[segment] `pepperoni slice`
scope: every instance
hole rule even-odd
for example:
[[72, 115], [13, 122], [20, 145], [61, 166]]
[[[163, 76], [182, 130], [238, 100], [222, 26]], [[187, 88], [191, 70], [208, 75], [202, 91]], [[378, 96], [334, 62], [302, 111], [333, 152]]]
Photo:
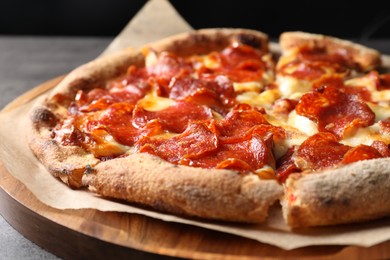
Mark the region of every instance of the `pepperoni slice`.
[[272, 110], [275, 114], [280, 115], [285, 115], [287, 116], [291, 111], [295, 109], [295, 108], [298, 103], [298, 101], [296, 100], [286, 98], [282, 98], [275, 101], [275, 102], [272, 106]]
[[344, 164], [347, 164], [363, 160], [366, 160], [378, 158], [382, 158], [382, 156], [380, 152], [373, 147], [360, 144], [362, 145], [360, 145], [349, 150], [344, 156], [344, 157], [341, 162]]
[[363, 77], [368, 78], [374, 83], [374, 84], [377, 90], [380, 91], [388, 89], [390, 89], [390, 75], [389, 73], [385, 74], [380, 74], [376, 71], [375, 70], [370, 72]]
[[351, 58], [345, 55], [345, 51], [344, 53], [341, 49], [339, 53], [337, 50], [330, 52], [324, 48], [310, 48], [302, 47], [298, 53], [298, 59], [302, 60], [314, 62], [322, 62], [328, 65], [328, 66], [332, 66], [339, 69], [338, 72], [346, 69], [347, 68], [351, 68], [358, 69], [357, 64], [355, 64]]
[[334, 74], [332, 75], [325, 75], [317, 80], [313, 81], [313, 89], [317, 89], [319, 91], [325, 87], [330, 86], [334, 87], [341, 91], [342, 92], [347, 94], [348, 95], [354, 96], [358, 99], [366, 101], [371, 101], [371, 94], [369, 90], [365, 87], [363, 86], [348, 86], [344, 85], [344, 79], [340, 75], [336, 75]]
[[336, 136], [330, 133], [325, 132], [321, 132], [314, 135], [306, 139], [299, 147], [297, 151], [297, 156], [302, 160], [296, 161], [301, 165], [299, 165], [302, 170], [318, 170], [324, 168], [333, 166], [341, 162], [344, 156], [348, 151], [352, 147], [338, 143]]
[[390, 89], [390, 74], [383, 74], [379, 76], [379, 81], [380, 81], [379, 85], [378, 90], [381, 90]]
[[208, 168], [231, 169], [241, 171], [254, 171], [263, 167], [266, 165], [275, 166], [275, 160], [272, 151], [272, 147], [273, 143], [272, 138], [272, 134], [264, 136], [253, 135], [251, 139], [238, 142], [237, 143], [221, 144], [217, 150], [207, 156], [202, 157], [187, 161], [186, 164], [198, 167]]
[[197, 158], [218, 148], [218, 141], [216, 133], [213, 131], [212, 127], [204, 122], [194, 123], [189, 125], [183, 133], [171, 138], [160, 137], [145, 137], [139, 140], [136, 145], [138, 152], [147, 152], [158, 156], [170, 162], [174, 163], [183, 164], [182, 161], [187, 161], [192, 158]]
[[251, 106], [247, 104], [237, 104], [232, 111], [227, 114], [225, 118], [218, 123], [217, 126], [222, 136], [235, 136], [240, 135], [248, 130], [254, 126], [264, 124], [269, 124], [261, 112], [260, 112]]
[[179, 57], [172, 53], [164, 52], [159, 55], [157, 62], [154, 65], [147, 68], [147, 72], [152, 76], [163, 79], [167, 79], [169, 80], [174, 77], [180, 77], [185, 75], [189, 75], [193, 70], [190, 64], [185, 61], [184, 59]]
[[297, 165], [296, 166], [295, 160], [293, 157], [295, 150], [295, 146], [289, 148], [285, 154], [276, 161], [276, 169], [275, 173], [279, 182], [285, 182], [289, 175], [295, 172], [299, 172], [301, 171]]
[[389, 134], [390, 132], [390, 118], [385, 118], [387, 119], [382, 120], [381, 119], [378, 123], [381, 128], [381, 132], [384, 133], [385, 133]]
[[167, 108], [157, 111], [148, 111], [142, 108], [143, 107], [136, 106], [133, 113], [133, 124], [136, 128], [141, 129], [145, 127], [150, 120], [158, 120], [163, 128], [168, 131], [176, 133], [182, 133], [186, 129], [188, 124], [194, 121], [198, 121], [211, 119], [213, 116], [212, 112], [210, 108], [192, 103], [187, 102], [177, 101], [171, 106]]
[[366, 103], [357, 98], [355, 95], [347, 94], [332, 86], [325, 86], [325, 87], [317, 89], [312, 92], [305, 94], [301, 99], [296, 107], [297, 114], [304, 116], [317, 123], [318, 125], [318, 130], [324, 132], [330, 132], [336, 135], [340, 139], [354, 132], [357, 128], [372, 125], [375, 121], [375, 115]]
[[99, 122], [114, 138], [118, 142], [125, 145], [132, 146], [139, 138], [140, 133], [139, 129], [135, 128], [132, 123], [133, 116], [132, 115], [134, 106], [128, 103], [117, 103], [112, 105], [100, 115]]
[[[326, 71], [323, 67], [325, 66], [318, 63], [312, 64], [308, 62], [297, 61], [293, 61], [293, 62], [287, 64], [280, 69], [281, 71], [294, 77], [294, 78], [312, 81], [318, 78], [319, 78], [326, 73]], [[291, 68], [290, 67], [294, 68], [293, 72], [291, 73], [286, 73], [283, 71], [287, 71]]]
[[298, 54], [296, 59], [290, 62], [279, 68], [279, 72], [300, 79], [312, 81], [321, 77], [327, 74], [333, 74], [335, 73], [344, 76], [349, 74], [351, 69], [359, 71], [361, 70], [359, 66], [353, 62], [351, 58], [341, 51], [336, 50], [330, 51], [324, 48], [310, 48], [306, 47], [301, 48], [297, 53]]
[[200, 104], [207, 105], [214, 108], [217, 107], [232, 107], [236, 103], [235, 99], [236, 95], [232, 84], [230, 80], [225, 76], [220, 75], [212, 79], [207, 80], [203, 79], [197, 79], [188, 77], [184, 78], [173, 78], [169, 84], [168, 89], [168, 93], [169, 98], [176, 100], [184, 100], [188, 102], [194, 102]]
[[379, 140], [375, 141], [371, 144], [371, 147], [375, 148], [381, 155], [383, 157], [390, 157], [390, 151], [389, 146], [382, 141], [377, 141]]
[[108, 82], [104, 88], [93, 88], [91, 91], [87, 92], [80, 90], [77, 94], [75, 100], [80, 112], [92, 112], [107, 109], [111, 104], [125, 102], [132, 104], [136, 104], [136, 102], [145, 96], [150, 89], [150, 86], [146, 78], [146, 72], [144, 68], [137, 68], [134, 66], [130, 66], [126, 75], [115, 79]]
[[235, 44], [224, 49], [221, 53], [226, 63], [230, 64], [232, 66], [238, 66], [241, 61], [250, 60], [261, 60], [262, 54], [257, 50], [247, 45], [239, 44]]
[[176, 100], [184, 100], [190, 102], [194, 102], [200, 104], [207, 105], [213, 107], [217, 106], [219, 104], [218, 95], [216, 91], [216, 85], [214, 82], [195, 79], [186, 77], [187, 78], [174, 78], [170, 83], [168, 87], [169, 89], [169, 98]]
[[226, 48], [219, 53], [215, 53], [211, 54], [208, 58], [214, 60], [219, 65], [213, 68], [208, 68], [201, 66], [197, 71], [200, 78], [210, 79], [222, 74], [227, 76], [231, 80], [234, 82], [242, 82], [257, 81], [262, 79], [262, 76], [267, 66], [262, 59], [263, 54], [257, 51], [249, 46], [243, 45], [235, 45]]

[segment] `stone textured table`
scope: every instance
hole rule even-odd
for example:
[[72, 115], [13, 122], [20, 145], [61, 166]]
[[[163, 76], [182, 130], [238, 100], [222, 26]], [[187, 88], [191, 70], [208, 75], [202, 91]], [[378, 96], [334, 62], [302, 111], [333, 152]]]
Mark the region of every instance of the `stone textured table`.
[[[0, 36], [0, 108], [2, 108], [15, 98], [39, 84], [55, 77], [65, 74], [75, 67], [92, 59], [100, 54], [110, 42], [112, 38], [88, 38], [50, 37]], [[32, 243], [16, 231], [0, 216], [0, 259], [57, 259], [57, 257]], [[385, 53], [390, 54], [390, 40], [382, 39], [383, 40], [368, 41], [362, 42], [368, 45], [378, 49]]]

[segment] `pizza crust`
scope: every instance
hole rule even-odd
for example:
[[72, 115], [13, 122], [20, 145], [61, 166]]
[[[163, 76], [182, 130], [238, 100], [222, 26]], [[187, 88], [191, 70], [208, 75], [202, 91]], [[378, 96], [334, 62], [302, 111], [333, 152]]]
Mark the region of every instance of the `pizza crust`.
[[171, 52], [183, 57], [195, 54], [206, 54], [212, 51], [217, 51], [221, 50], [227, 46], [232, 42], [236, 41], [245, 44], [249, 45], [264, 52], [269, 52], [269, 40], [267, 35], [258, 31], [247, 29], [232, 29], [220, 28], [218, 29], [203, 29], [192, 32], [175, 35], [151, 44], [146, 45], [143, 50], [152, 49], [158, 53], [165, 51]]
[[333, 37], [319, 34], [315, 34], [297, 31], [295, 32], [285, 32], [280, 35], [279, 41], [282, 51], [286, 53], [296, 48], [303, 46], [307, 46], [311, 48], [317, 47], [324, 48], [330, 52], [335, 51], [341, 48], [346, 51], [355, 62], [359, 64], [364, 71], [380, 67], [382, 63], [381, 56], [379, 52], [375, 50], [359, 44]]
[[272, 180], [261, 180], [254, 174], [244, 175], [228, 170], [205, 169], [173, 165], [154, 156], [144, 153], [140, 153], [98, 164], [93, 169], [93, 173], [84, 175], [83, 181], [92, 191], [107, 197], [125, 200], [149, 206], [162, 211], [183, 215], [222, 220], [255, 223], [263, 222], [267, 215], [269, 206], [275, 203], [283, 194], [282, 187], [276, 182]]
[[390, 215], [390, 169], [389, 167], [390, 159], [386, 158], [379, 159], [360, 161], [338, 169], [329, 170], [317, 173], [305, 174], [294, 174], [289, 177], [285, 183], [286, 193], [284, 200], [282, 202], [284, 216], [289, 226], [297, 228], [302, 227], [328, 225], [356, 222], [378, 218]]

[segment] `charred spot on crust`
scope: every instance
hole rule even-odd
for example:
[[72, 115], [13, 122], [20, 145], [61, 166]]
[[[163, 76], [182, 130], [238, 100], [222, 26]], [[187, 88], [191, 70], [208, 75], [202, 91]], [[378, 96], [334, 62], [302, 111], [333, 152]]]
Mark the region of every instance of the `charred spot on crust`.
[[337, 199], [330, 197], [326, 197], [324, 198], [320, 198], [319, 201], [322, 206], [330, 207], [335, 205], [344, 206], [349, 206], [351, 203], [349, 198], [348, 197], [344, 197]]
[[333, 204], [334, 204], [334, 202], [333, 198], [329, 197], [324, 197], [326, 198], [321, 198], [320, 200], [322, 205], [323, 204], [325, 206], [329, 206]]
[[84, 174], [89, 175], [89, 174], [93, 174], [95, 171], [93, 167], [89, 164], [87, 164], [84, 171]]
[[57, 123], [57, 119], [55, 115], [49, 110], [47, 108], [41, 107], [36, 109], [32, 112], [31, 119], [34, 124], [41, 124], [49, 126], [53, 126]]
[[235, 36], [235, 40], [243, 44], [248, 45], [255, 48], [260, 49], [262, 49], [263, 46], [261, 45], [263, 44], [262, 40], [254, 35], [246, 34], [239, 34]]

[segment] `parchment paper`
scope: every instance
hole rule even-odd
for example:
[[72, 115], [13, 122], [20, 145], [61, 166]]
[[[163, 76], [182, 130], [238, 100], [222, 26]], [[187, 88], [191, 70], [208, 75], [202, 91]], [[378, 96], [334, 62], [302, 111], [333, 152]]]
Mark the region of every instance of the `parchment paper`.
[[[7, 170], [27, 187], [42, 202], [52, 207], [60, 209], [72, 209], [91, 208], [103, 211], [116, 211], [140, 214], [166, 221], [182, 223], [233, 234], [276, 246], [288, 250], [311, 245], [347, 245], [370, 246], [383, 242], [390, 239], [390, 218], [360, 224], [306, 229], [302, 231], [291, 231], [282, 219], [280, 207], [276, 206], [272, 208], [267, 222], [260, 225], [220, 224], [203, 221], [197, 221], [143, 209], [103, 199], [87, 191], [72, 190], [52, 176], [37, 160], [31, 152], [27, 144], [24, 131], [28, 122], [28, 113], [35, 100], [26, 104], [7, 112], [0, 113], [0, 158]], [[126, 43], [133, 42], [140, 44], [145, 30], [139, 33], [131, 27], [138, 22], [147, 23], [147, 17], [155, 19], [160, 11], [174, 16], [163, 18], [172, 20], [177, 22], [168, 22], [169, 26], [180, 24], [182, 30], [191, 29], [178, 15], [165, 0], [152, 0], [137, 16], [110, 46], [104, 54], [109, 53], [123, 46], [119, 42]], [[162, 37], [174, 31], [169, 27]], [[154, 13], [143, 12], [151, 9]], [[129, 36], [126, 32], [134, 33]], [[154, 26], [152, 21], [150, 25]]]

